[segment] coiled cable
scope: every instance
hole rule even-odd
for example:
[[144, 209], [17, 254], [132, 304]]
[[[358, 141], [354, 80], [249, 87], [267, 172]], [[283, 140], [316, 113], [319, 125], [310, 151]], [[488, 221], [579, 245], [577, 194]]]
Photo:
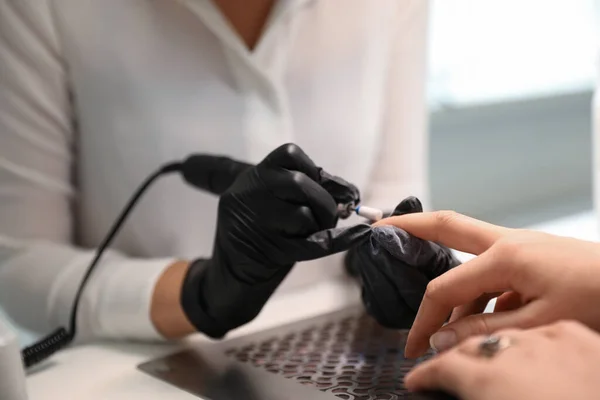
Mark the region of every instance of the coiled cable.
[[76, 293], [70, 315], [69, 329], [62, 327], [22, 350], [21, 355], [25, 368], [29, 368], [45, 360], [58, 351], [69, 345], [75, 338], [77, 331], [77, 313], [81, 296], [85, 287], [95, 268], [98, 264], [104, 252], [110, 245], [118, 232], [130, 213], [141, 197], [151, 185], [155, 181], [160, 177], [167, 174], [180, 171], [182, 166], [180, 162], [166, 164], [147, 178], [138, 188], [125, 207], [96, 251], [93, 259], [88, 267]]

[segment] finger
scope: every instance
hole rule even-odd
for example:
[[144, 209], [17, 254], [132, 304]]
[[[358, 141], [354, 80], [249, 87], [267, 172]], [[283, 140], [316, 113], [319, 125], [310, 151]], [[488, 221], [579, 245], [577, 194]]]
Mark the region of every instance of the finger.
[[360, 193], [357, 187], [341, 178], [328, 173], [322, 169], [320, 171], [320, 178], [318, 182], [334, 199], [337, 204], [342, 204], [344, 205], [352, 203], [356, 205], [360, 203]]
[[519, 308], [523, 305], [522, 299], [519, 293], [515, 292], [508, 292], [499, 296], [496, 300], [494, 308], [494, 312], [499, 312], [510, 311], [515, 310]]
[[360, 195], [358, 189], [353, 185], [347, 182], [341, 178], [328, 173], [321, 168], [317, 167], [310, 157], [298, 146], [294, 144], [286, 144], [281, 146], [268, 155], [260, 164], [262, 167], [277, 168], [281, 168], [302, 173], [318, 184], [335, 199], [336, 204], [347, 204], [353, 202], [357, 204], [360, 200]]
[[259, 167], [275, 168], [276, 169], [281, 168], [293, 171], [301, 172], [306, 175], [311, 179], [317, 183], [320, 179], [320, 170], [305, 152], [298, 146], [294, 144], [285, 144], [272, 151], [259, 165]]
[[449, 271], [430, 282], [420, 307], [414, 324], [408, 336], [406, 350], [407, 357], [416, 357], [425, 352], [429, 347], [429, 338], [440, 329], [442, 325], [454, 308], [474, 301], [484, 294], [511, 290], [511, 284], [512, 274], [506, 273], [506, 268], [498, 263], [501, 258], [496, 256], [493, 251], [489, 251]]
[[[418, 252], [417, 261], [418, 265], [428, 277], [431, 281], [446, 272], [450, 269], [460, 265], [460, 261], [455, 258], [451, 250], [434, 242], [420, 239], [412, 235], [407, 235], [412, 240], [421, 242], [421, 251]], [[395, 209], [392, 215], [397, 216], [416, 213], [423, 213], [423, 208], [419, 199], [413, 196], [404, 199]]]
[[503, 348], [495, 355], [491, 358], [483, 357], [482, 350], [481, 348], [483, 343], [488, 340], [491, 336], [499, 338], [502, 340], [508, 340], [509, 347], [518, 346], [522, 349], [527, 347], [532, 342], [531, 337], [527, 337], [526, 331], [519, 329], [506, 329], [495, 333], [492, 335], [484, 335], [474, 336], [465, 340], [456, 346], [456, 351], [471, 357], [480, 357], [484, 360], [488, 361], [497, 360], [501, 357], [505, 357], [505, 352], [509, 348]]
[[450, 249], [442, 246], [434, 242], [428, 241], [423, 241], [424, 244], [420, 256], [418, 257], [421, 268], [426, 275], [432, 280], [442, 275], [452, 269], [462, 264], [454, 255]]
[[441, 211], [437, 212], [416, 213], [391, 217], [377, 222], [374, 226], [387, 225], [394, 225], [421, 239], [433, 241], [457, 250], [478, 255], [486, 250], [499, 239], [513, 230], [480, 221], [454, 212]]
[[481, 343], [489, 337], [485, 335], [480, 335], [471, 337], [456, 345], [455, 351], [471, 357], [476, 357], [480, 355], [480, 349]]
[[423, 212], [423, 208], [421, 203], [419, 199], [413, 196], [405, 198], [402, 202], [398, 204], [391, 215], [392, 216], [399, 216], [407, 214], [415, 213], [419, 213]]
[[321, 258], [347, 250], [369, 239], [371, 232], [371, 226], [367, 224], [359, 224], [351, 227], [341, 227], [329, 229], [317, 232], [308, 237], [306, 240], [300, 239], [296, 241], [297, 257], [297, 261], [306, 261]]
[[411, 327], [424, 295], [429, 279], [418, 269], [404, 263], [393, 257], [389, 257], [388, 252], [382, 249], [376, 240], [372, 240], [367, 244], [363, 245], [362, 250], [357, 256], [358, 270], [361, 276], [362, 298], [368, 312], [383, 326], [396, 329], [406, 329]]
[[575, 320], [560, 320], [526, 331], [529, 336], [538, 338], [543, 337], [549, 339], [558, 339], [566, 337], [572, 338], [576, 338], [580, 343], [584, 344], [586, 340], [593, 339], [597, 342], [598, 332], [580, 322]]
[[225, 157], [206, 155], [192, 155], [183, 162], [181, 166], [181, 173], [186, 182], [194, 186], [199, 189], [218, 195], [222, 194], [231, 186], [238, 176], [252, 167], [252, 165], [235, 161], [229, 158]]
[[[298, 205], [306, 205], [310, 208], [319, 226], [319, 230], [333, 228], [337, 220], [337, 206], [332, 197], [316, 182], [302, 172], [292, 171], [281, 169], [264, 169], [260, 171], [260, 176], [268, 190], [278, 199]], [[278, 218], [280, 223], [284, 222]]]
[[475, 383], [485, 367], [481, 360], [469, 356], [456, 351], [443, 354], [419, 365], [406, 375], [404, 381], [406, 388], [410, 391], [434, 391], [441, 390], [454, 395], [460, 398], [467, 398], [467, 393], [472, 392]]
[[477, 299], [472, 302], [458, 307], [454, 309], [450, 318], [449, 322], [453, 322], [463, 318], [474, 314], [478, 314], [483, 313], [488, 304], [490, 300], [498, 296], [497, 292], [490, 294], [484, 294]]
[[459, 262], [455, 259], [447, 248], [443, 248], [435, 243], [418, 238], [394, 226], [379, 226], [373, 228], [372, 233], [373, 242], [376, 243], [396, 260], [417, 269], [431, 280], [436, 278], [456, 266]]
[[321, 230], [311, 210], [308, 206], [301, 206], [293, 204], [278, 199], [274, 199], [268, 202], [258, 203], [255, 211], [258, 217], [258, 224], [274, 232], [277, 232], [290, 237], [305, 237]]
[[449, 324], [431, 337], [431, 346], [438, 351], [445, 351], [470, 337], [478, 335], [488, 335], [503, 329], [516, 328], [524, 329], [532, 327], [544, 322], [544, 318], [545, 308], [541, 302], [533, 302], [528, 305], [518, 310], [496, 313], [478, 314], [469, 316]]

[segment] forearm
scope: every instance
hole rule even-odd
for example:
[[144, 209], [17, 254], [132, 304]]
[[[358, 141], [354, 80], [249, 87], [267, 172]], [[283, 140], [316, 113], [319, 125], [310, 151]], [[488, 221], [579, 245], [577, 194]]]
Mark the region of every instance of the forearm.
[[168, 339], [175, 339], [183, 337], [196, 331], [194, 327], [188, 319], [181, 305], [181, 293], [184, 281], [189, 268], [189, 263], [186, 261], [179, 261], [173, 263], [166, 269], [157, 282], [152, 297], [150, 314], [152, 322], [159, 333], [164, 337]]
[[[0, 237], [0, 303], [8, 314], [20, 325], [35, 332], [46, 333], [61, 326], [68, 327], [76, 292], [94, 255], [94, 251], [46, 241], [29, 241]], [[157, 340], [162, 338], [150, 318], [151, 303], [156, 284], [172, 260], [166, 259], [136, 259], [127, 257], [113, 250], [108, 250], [103, 256], [101, 264], [87, 283], [79, 302], [76, 341], [103, 339]]]

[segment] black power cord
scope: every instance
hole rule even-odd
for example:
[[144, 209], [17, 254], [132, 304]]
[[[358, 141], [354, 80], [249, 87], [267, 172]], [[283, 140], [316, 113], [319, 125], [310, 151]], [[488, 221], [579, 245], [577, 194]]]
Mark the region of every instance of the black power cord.
[[197, 189], [217, 195], [222, 194], [240, 174], [252, 167], [252, 165], [233, 160], [227, 157], [201, 154], [193, 154], [183, 161], [168, 163], [147, 178], [138, 188], [118, 217], [102, 242], [95, 252], [95, 256], [89, 266], [78, 288], [71, 311], [68, 329], [61, 327], [32, 345], [21, 351], [22, 359], [26, 369], [45, 360], [58, 351], [67, 346], [74, 340], [77, 331], [76, 320], [80, 299], [86, 284], [106, 249], [108, 248], [128, 216], [141, 197], [156, 179], [164, 175], [175, 172], [179, 172], [185, 182]]
[[32, 345], [25, 348], [21, 353], [23, 362], [26, 368], [33, 366], [45, 360], [61, 349], [69, 345], [75, 338], [77, 326], [76, 327], [77, 313], [80, 299], [86, 284], [105, 251], [110, 245], [128, 216], [141, 197], [156, 179], [164, 175], [174, 172], [180, 172], [185, 163], [176, 162], [165, 165], [148, 177], [136, 191], [127, 204], [96, 251], [95, 256], [89, 266], [77, 290], [70, 316], [69, 329], [61, 327]]

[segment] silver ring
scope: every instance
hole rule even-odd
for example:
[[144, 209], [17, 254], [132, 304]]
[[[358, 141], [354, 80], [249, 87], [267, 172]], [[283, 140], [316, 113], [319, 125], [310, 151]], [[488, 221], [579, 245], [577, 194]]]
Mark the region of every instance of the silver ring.
[[488, 358], [492, 358], [499, 352], [511, 346], [512, 342], [510, 338], [506, 337], [494, 336], [488, 336], [481, 341], [479, 345], [479, 352], [480, 356]]

